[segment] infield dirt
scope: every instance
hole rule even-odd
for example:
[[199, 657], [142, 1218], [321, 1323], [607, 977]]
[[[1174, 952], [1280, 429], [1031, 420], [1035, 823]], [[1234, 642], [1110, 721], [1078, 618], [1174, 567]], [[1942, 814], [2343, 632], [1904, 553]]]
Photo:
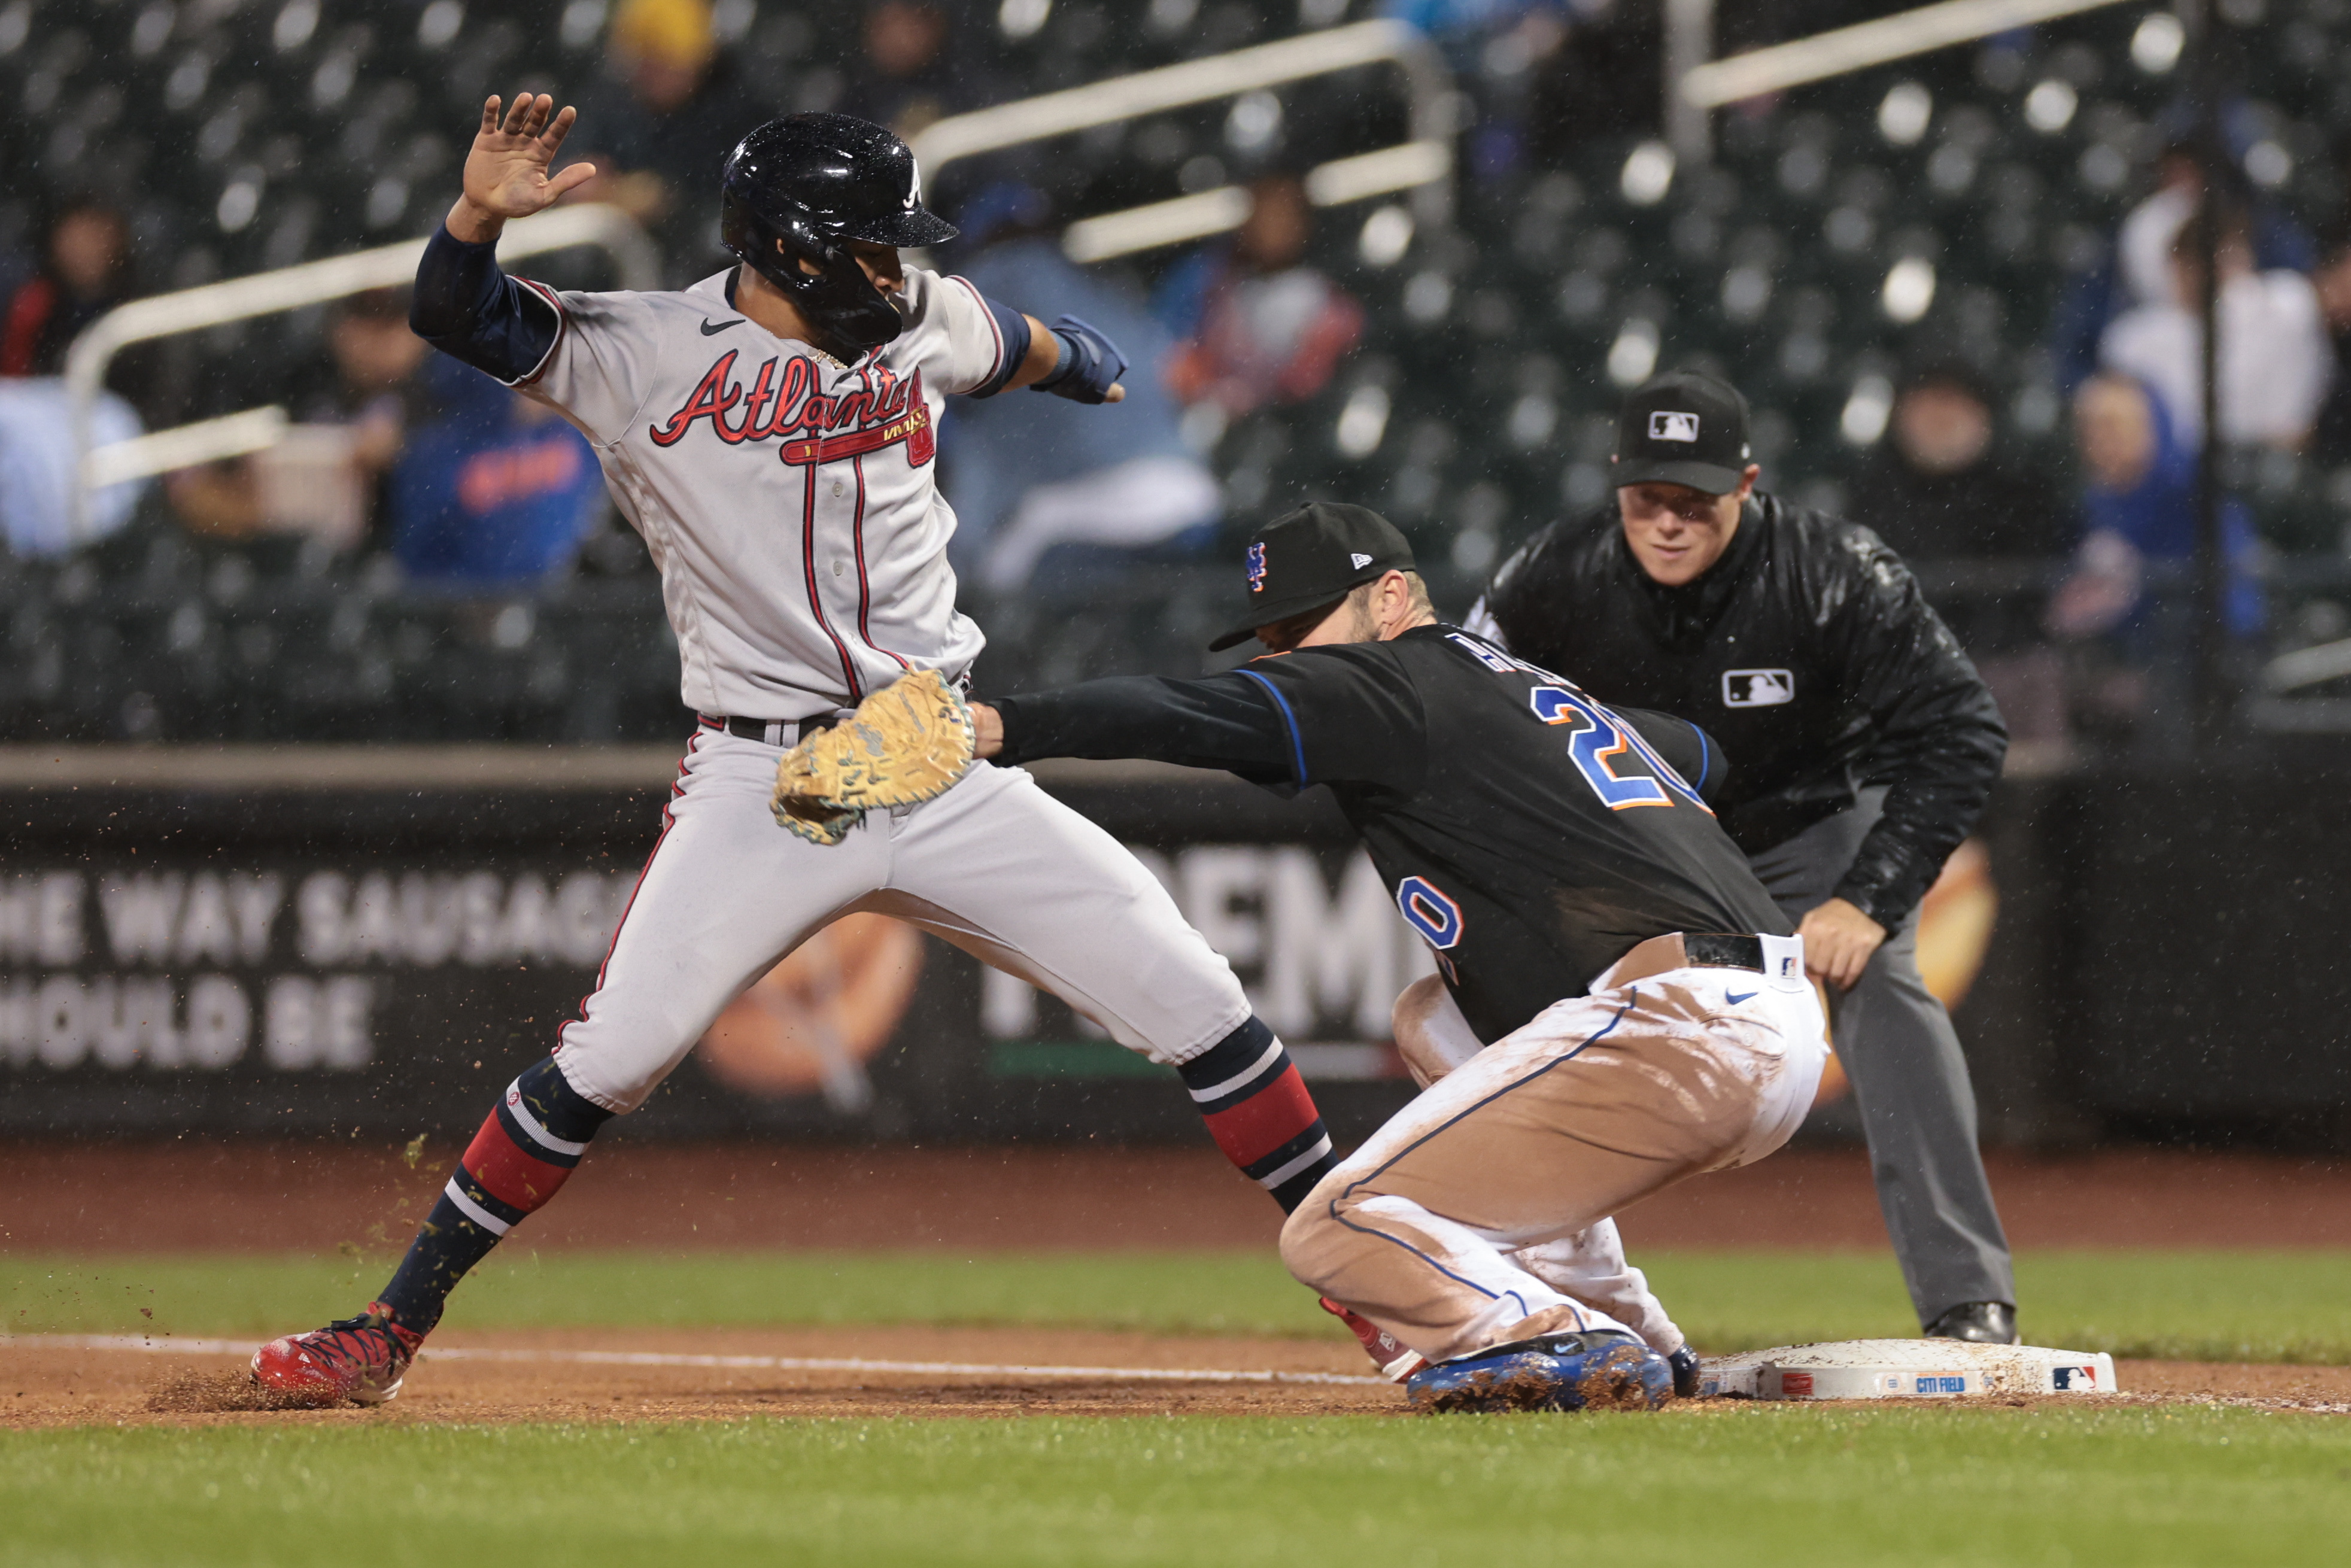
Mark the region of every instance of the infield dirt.
[[[1220, 1384], [1026, 1376], [1004, 1372], [956, 1374], [705, 1365], [633, 1365], [561, 1359], [584, 1353], [801, 1359], [864, 1359], [994, 1367], [1050, 1366], [1237, 1370], [1356, 1376], [1366, 1370], [1352, 1346], [1267, 1338], [1175, 1336], [1026, 1329], [859, 1326], [846, 1329], [560, 1331], [453, 1333], [434, 1348], [531, 1359], [423, 1358], [397, 1400], [376, 1409], [257, 1410], [237, 1356], [95, 1348], [21, 1340], [0, 1351], [0, 1428], [146, 1424], [663, 1422], [783, 1417], [1407, 1414], [1401, 1389], [1380, 1384]], [[2125, 1401], [2208, 1403], [2351, 1413], [2351, 1368], [2125, 1361], [2118, 1369]], [[1680, 1414], [1722, 1413], [1739, 1401], [1671, 1406]]]
[[[833, 1327], [455, 1330], [435, 1338], [433, 1349], [496, 1354], [425, 1356], [396, 1403], [374, 1411], [252, 1412], [234, 1386], [240, 1357], [88, 1348], [30, 1337], [0, 1347], [0, 1427], [122, 1423], [653, 1421], [805, 1416], [1403, 1413], [1401, 1392], [1383, 1384], [1213, 1383], [714, 1365], [651, 1366], [564, 1359], [582, 1353], [947, 1363], [998, 1367], [1204, 1368], [1359, 1377], [1370, 1370], [1349, 1341], [1005, 1327], [860, 1324]], [[1271, 1247], [1278, 1217], [1212, 1150], [621, 1145], [589, 1162], [559, 1205], [531, 1221], [534, 1248], [1082, 1249]], [[89, 1255], [250, 1250], [259, 1236], [288, 1249], [397, 1250], [440, 1185], [453, 1149], [427, 1146], [412, 1165], [395, 1151], [318, 1144], [172, 1144], [0, 1145], [0, 1250]], [[2109, 1154], [2057, 1159], [1993, 1155], [1991, 1167], [2012, 1239], [2025, 1247], [2351, 1247], [2351, 1169], [2288, 1158]], [[1792, 1149], [1756, 1167], [1684, 1185], [1629, 1215], [1624, 1227], [1634, 1247], [1876, 1249], [1885, 1241], [1865, 1157], [1856, 1149]], [[2351, 1368], [2126, 1361], [2123, 1396], [2351, 1412]]]

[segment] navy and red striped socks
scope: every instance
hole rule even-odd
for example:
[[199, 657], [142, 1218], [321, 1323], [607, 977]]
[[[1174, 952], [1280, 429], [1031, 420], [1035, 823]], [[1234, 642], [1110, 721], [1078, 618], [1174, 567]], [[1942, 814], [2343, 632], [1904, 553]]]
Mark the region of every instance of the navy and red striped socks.
[[[554, 1197], [611, 1113], [573, 1091], [550, 1056], [519, 1074], [472, 1142], [395, 1273], [371, 1310], [402, 1330], [403, 1342], [430, 1333], [440, 1320], [449, 1293], [516, 1224]], [[1268, 1026], [1253, 1016], [1209, 1050], [1177, 1068], [1215, 1142], [1238, 1168], [1270, 1192], [1286, 1213], [1294, 1209], [1338, 1162], [1319, 1112], [1289, 1053]]]
[[1177, 1066], [1179, 1074], [1216, 1143], [1233, 1164], [1273, 1196], [1286, 1214], [1295, 1209], [1338, 1161], [1320, 1113], [1287, 1050], [1267, 1024], [1254, 1015], [1208, 1051]]
[[450, 1291], [514, 1225], [551, 1199], [578, 1164], [594, 1133], [614, 1114], [572, 1090], [551, 1056], [532, 1065], [516, 1079], [467, 1149], [397, 1270], [371, 1310], [420, 1338], [438, 1323]]

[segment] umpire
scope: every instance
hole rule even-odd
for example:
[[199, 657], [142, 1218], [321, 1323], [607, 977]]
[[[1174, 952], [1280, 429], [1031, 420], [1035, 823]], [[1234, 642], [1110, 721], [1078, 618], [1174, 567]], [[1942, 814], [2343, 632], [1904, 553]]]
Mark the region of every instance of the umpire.
[[1659, 376], [1632, 392], [1620, 414], [1613, 466], [1615, 509], [1552, 525], [1504, 563], [1469, 623], [1530, 661], [1566, 675], [1605, 702], [1674, 713], [1717, 737], [1734, 769], [1719, 810], [1724, 826], [1804, 939], [1808, 967], [1829, 994], [1834, 1042], [1862, 1113], [1885, 1220], [1927, 1335], [2016, 1343], [2011, 1260], [1980, 1157], [1973, 1092], [1955, 1030], [1917, 970], [1913, 914], [1947, 857], [1975, 824], [2005, 755], [2007, 735], [1990, 691], [1902, 563], [1868, 528], [1757, 492], [1744, 397], [1716, 378], [1687, 372]]

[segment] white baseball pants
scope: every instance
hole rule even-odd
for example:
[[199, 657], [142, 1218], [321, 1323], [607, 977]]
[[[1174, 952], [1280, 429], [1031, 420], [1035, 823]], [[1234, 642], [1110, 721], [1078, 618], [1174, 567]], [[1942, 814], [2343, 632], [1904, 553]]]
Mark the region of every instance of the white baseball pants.
[[1251, 1008], [1229, 965], [1189, 925], [1159, 882], [1102, 830], [1044, 793], [1025, 771], [980, 764], [940, 799], [900, 811], [872, 813], [838, 846], [816, 846], [778, 826], [769, 809], [780, 748], [705, 727], [690, 742], [662, 834], [621, 923], [594, 992], [560, 1034], [555, 1058], [570, 1086], [597, 1104], [622, 1113], [640, 1105], [741, 991], [824, 925], [856, 910], [895, 915], [1058, 996], [1129, 1049], [1164, 1064], [1182, 1062], [1211, 1047], [1249, 1019]]
[[1431, 1360], [1451, 1359], [1538, 1333], [1588, 1329], [1628, 1329], [1665, 1354], [1681, 1347], [1683, 1336], [1624, 1254], [1611, 1215], [1686, 1177], [1753, 1162], [1781, 1146], [1807, 1113], [1826, 1055], [1820, 1011], [1796, 950], [1792, 980], [1748, 970], [1686, 966], [1676, 936], [1637, 947], [1586, 996], [1561, 1001], [1505, 1039], [1479, 1050], [1449, 998], [1416, 985], [1398, 1002], [1397, 1038], [1427, 1089], [1315, 1188], [1284, 1227], [1282, 1256], [1297, 1279], [1367, 1318]]

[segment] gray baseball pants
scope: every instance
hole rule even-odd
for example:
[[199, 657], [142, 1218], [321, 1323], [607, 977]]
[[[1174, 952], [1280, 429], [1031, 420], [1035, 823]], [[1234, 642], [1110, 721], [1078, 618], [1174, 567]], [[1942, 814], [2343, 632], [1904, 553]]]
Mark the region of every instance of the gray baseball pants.
[[[1947, 1010], [1927, 988], [1917, 965], [1915, 914], [1881, 946], [1850, 992], [1828, 988], [1833, 1047], [1849, 1080], [1863, 1120], [1876, 1185], [1887, 1230], [1922, 1326], [1964, 1301], [2016, 1302], [2011, 1260], [1978, 1147], [1977, 1107], [1965, 1058]], [[1750, 859], [1751, 867], [1792, 923], [1832, 895], [1881, 810], [1884, 790], [1869, 789], [1854, 807]]]

